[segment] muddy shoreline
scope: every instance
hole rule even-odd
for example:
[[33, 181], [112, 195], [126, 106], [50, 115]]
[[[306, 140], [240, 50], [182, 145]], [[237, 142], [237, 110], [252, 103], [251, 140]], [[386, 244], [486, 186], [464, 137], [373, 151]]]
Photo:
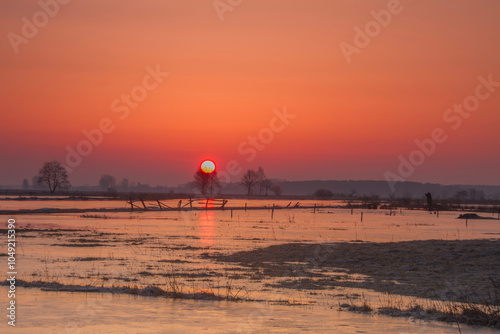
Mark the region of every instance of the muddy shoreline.
[[[339, 287], [350, 287], [367, 289], [392, 294], [458, 302], [475, 300], [479, 303], [486, 301], [499, 305], [500, 296], [495, 294], [500, 286], [500, 239], [481, 239], [477, 240], [433, 240], [378, 243], [342, 243], [320, 244], [293, 243], [277, 245], [259, 249], [228, 254], [202, 255], [220, 262], [238, 263], [252, 271], [261, 271], [265, 277], [284, 277], [280, 282], [268, 285], [276, 288], [321, 290]], [[347, 276], [361, 276], [357, 279], [346, 280]]]

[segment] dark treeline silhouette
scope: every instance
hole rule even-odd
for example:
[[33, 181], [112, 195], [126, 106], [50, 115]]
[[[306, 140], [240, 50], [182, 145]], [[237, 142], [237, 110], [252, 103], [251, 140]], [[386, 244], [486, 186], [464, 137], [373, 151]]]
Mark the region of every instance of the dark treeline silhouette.
[[276, 197], [282, 194], [281, 188], [279, 184], [267, 178], [262, 167], [258, 167], [257, 171], [250, 169], [245, 172], [241, 178], [241, 185], [245, 187], [247, 195], [262, 195], [267, 196], [272, 192]]
[[[402, 206], [411, 206], [420, 201], [432, 212], [434, 203], [475, 204], [494, 202], [500, 201], [500, 186], [486, 185], [444, 185], [432, 183], [406, 182], [398, 182], [391, 186], [385, 181], [360, 180], [326, 181], [319, 180], [305, 181], [290, 181], [271, 179], [267, 177], [261, 166], [257, 170], [249, 169], [238, 180], [228, 183], [219, 182], [216, 173], [211, 176], [210, 182], [204, 183], [202, 178], [194, 177], [194, 182], [190, 182], [176, 186], [152, 186], [124, 178], [119, 183], [113, 175], [105, 174], [97, 179], [95, 185], [71, 186], [67, 172], [59, 161], [51, 161], [44, 164], [40, 169], [38, 174], [32, 177], [31, 184], [28, 178], [22, 179], [21, 193], [42, 194], [47, 191], [51, 194], [76, 192], [97, 193], [111, 195], [118, 193], [141, 193], [194, 194], [197, 188], [204, 196], [220, 196], [224, 197], [233, 196], [282, 196], [321, 199], [334, 199], [363, 200], [370, 203], [384, 199]], [[426, 193], [431, 196], [430, 200]]]

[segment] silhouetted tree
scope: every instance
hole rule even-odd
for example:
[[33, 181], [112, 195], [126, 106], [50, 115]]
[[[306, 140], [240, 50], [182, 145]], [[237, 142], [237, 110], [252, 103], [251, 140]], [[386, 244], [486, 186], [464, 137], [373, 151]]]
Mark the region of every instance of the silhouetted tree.
[[467, 200], [469, 195], [467, 191], [468, 190], [458, 190], [453, 197], [453, 199], [459, 201], [463, 201]]
[[427, 201], [428, 208], [429, 212], [432, 212], [433, 210], [434, 205], [433, 202], [432, 194], [429, 192], [425, 194]]
[[271, 190], [272, 186], [273, 186], [273, 182], [269, 179], [267, 179], [267, 178], [262, 181], [262, 185], [264, 189], [266, 197], [268, 195], [268, 191]]
[[481, 190], [477, 190], [476, 188], [472, 188], [468, 190], [468, 196], [470, 200], [475, 201], [477, 200], [482, 201], [485, 199], [485, 195], [483, 191]]
[[333, 196], [334, 195], [332, 191], [325, 189], [318, 189], [313, 193], [313, 197], [319, 199], [331, 199]]
[[124, 178], [119, 184], [118, 186], [122, 189], [125, 190], [129, 188], [129, 180], [126, 178]]
[[406, 192], [400, 197], [398, 201], [399, 201], [399, 205], [409, 208], [412, 206], [413, 197], [410, 193]]
[[116, 185], [116, 181], [115, 177], [112, 176], [107, 174], [103, 174], [105, 175], [102, 175], [99, 181], [99, 186], [104, 190], [108, 190], [113, 189]]
[[259, 191], [259, 195], [263, 195], [262, 194], [264, 190], [264, 181], [267, 179], [265, 174], [263, 168], [259, 166], [257, 171], [256, 174], [256, 184], [258, 187]]
[[29, 189], [30, 187], [30, 185], [28, 179], [25, 178], [23, 181], [22, 185], [22, 189]]
[[194, 175], [194, 184], [203, 195], [203, 196], [208, 197], [219, 193], [221, 188], [219, 179], [216, 170], [210, 173], [206, 173], [199, 168]]
[[258, 176], [256, 172], [254, 170], [250, 169], [242, 176], [241, 182], [247, 189], [247, 195], [249, 195], [253, 194], [253, 188], [255, 184], [258, 180]]
[[39, 171], [37, 183], [40, 184], [48, 185], [51, 195], [58, 189], [66, 189], [70, 187], [70, 181], [69, 183], [67, 172], [64, 166], [58, 161], [46, 162]]
[[370, 209], [376, 209], [379, 207], [380, 203], [380, 198], [378, 195], [371, 193], [373, 194], [363, 196], [360, 198], [363, 206], [365, 206], [369, 208]]
[[278, 196], [282, 194], [282, 192], [281, 188], [278, 183], [276, 183], [272, 186], [271, 191], [277, 196]]

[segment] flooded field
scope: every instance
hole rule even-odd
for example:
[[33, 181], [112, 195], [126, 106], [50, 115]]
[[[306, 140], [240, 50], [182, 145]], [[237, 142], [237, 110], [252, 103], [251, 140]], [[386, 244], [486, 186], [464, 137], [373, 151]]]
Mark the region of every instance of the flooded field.
[[[477, 282], [476, 290], [487, 291], [481, 277], [499, 277], [496, 255], [500, 253], [496, 240], [500, 234], [500, 220], [459, 220], [457, 212], [441, 212], [439, 216], [421, 211], [353, 210], [331, 208], [270, 210], [228, 210], [120, 212], [77, 214], [41, 214], [4, 216], [1, 226], [4, 230], [8, 218], [16, 218], [19, 292], [19, 329], [45, 328], [48, 332], [124, 332], [123, 322], [130, 323], [130, 332], [141, 332], [138, 320], [129, 318], [132, 305], [141, 305], [138, 312], [150, 323], [153, 332], [164, 332], [167, 325], [175, 332], [240, 333], [264, 332], [401, 333], [458, 333], [457, 325], [394, 318], [369, 312], [359, 314], [345, 311], [368, 303], [371, 309], [413, 305], [429, 305], [453, 293], [458, 297], [458, 286], [466, 279]], [[124, 206], [124, 202], [47, 201], [47, 206], [61, 204], [74, 208]], [[95, 300], [100, 309], [88, 324], [72, 311], [90, 299]], [[36, 310], [55, 302], [61, 300], [52, 316], [44, 320]], [[1, 201], [19, 209], [46, 204], [42, 201]], [[446, 254], [462, 253], [464, 260], [457, 270]], [[419, 265], [434, 262], [431, 276], [421, 272]], [[61, 327], [67, 320], [83, 324], [83, 329]], [[493, 331], [460, 325], [463, 333]], [[106, 316], [124, 320], [113, 327], [105, 324]], [[247, 201], [249, 207], [272, 205], [266, 201]], [[416, 257], [405, 259], [398, 255], [409, 253]], [[231, 201], [232, 206], [243, 206], [243, 202]], [[316, 202], [319, 206], [336, 204]], [[473, 244], [467, 240], [484, 239]], [[289, 200], [278, 204], [286, 207]], [[473, 252], [480, 245], [481, 251]]]
[[[60, 197], [59, 200], [54, 200], [50, 197], [46, 196], [37, 196], [36, 200], [28, 198], [19, 201], [17, 196], [6, 196], [4, 195], [0, 197], [0, 210], [23, 210], [50, 209], [129, 209], [130, 205], [126, 201], [106, 198], [101, 200], [97, 198], [81, 200], [72, 200], [65, 197]], [[255, 200], [231, 199], [229, 203], [228, 207], [246, 207], [250, 208], [263, 207], [270, 207], [274, 204], [278, 206], [286, 207], [288, 205], [295, 206], [298, 202], [300, 206], [323, 206], [327, 207], [342, 206], [347, 204], [345, 201], [337, 200], [314, 201], [310, 200], [301, 201], [277, 200]], [[175, 208], [179, 205], [179, 200], [182, 206], [188, 206], [189, 198], [178, 200], [165, 200], [161, 202], [170, 207]], [[205, 207], [207, 201], [203, 200], [194, 200], [192, 206], [195, 207]], [[149, 206], [153, 205], [157, 206], [157, 202], [145, 200], [145, 204]], [[209, 201], [209, 207], [214, 206], [213, 202]], [[140, 200], [135, 202], [142, 207]]]

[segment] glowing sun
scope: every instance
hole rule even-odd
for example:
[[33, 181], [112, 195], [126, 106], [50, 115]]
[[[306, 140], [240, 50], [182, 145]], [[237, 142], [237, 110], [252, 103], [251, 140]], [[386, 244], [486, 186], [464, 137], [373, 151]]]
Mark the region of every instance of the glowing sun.
[[203, 172], [208, 174], [214, 172], [215, 170], [215, 164], [213, 161], [209, 160], [204, 160], [201, 165], [201, 169]]

